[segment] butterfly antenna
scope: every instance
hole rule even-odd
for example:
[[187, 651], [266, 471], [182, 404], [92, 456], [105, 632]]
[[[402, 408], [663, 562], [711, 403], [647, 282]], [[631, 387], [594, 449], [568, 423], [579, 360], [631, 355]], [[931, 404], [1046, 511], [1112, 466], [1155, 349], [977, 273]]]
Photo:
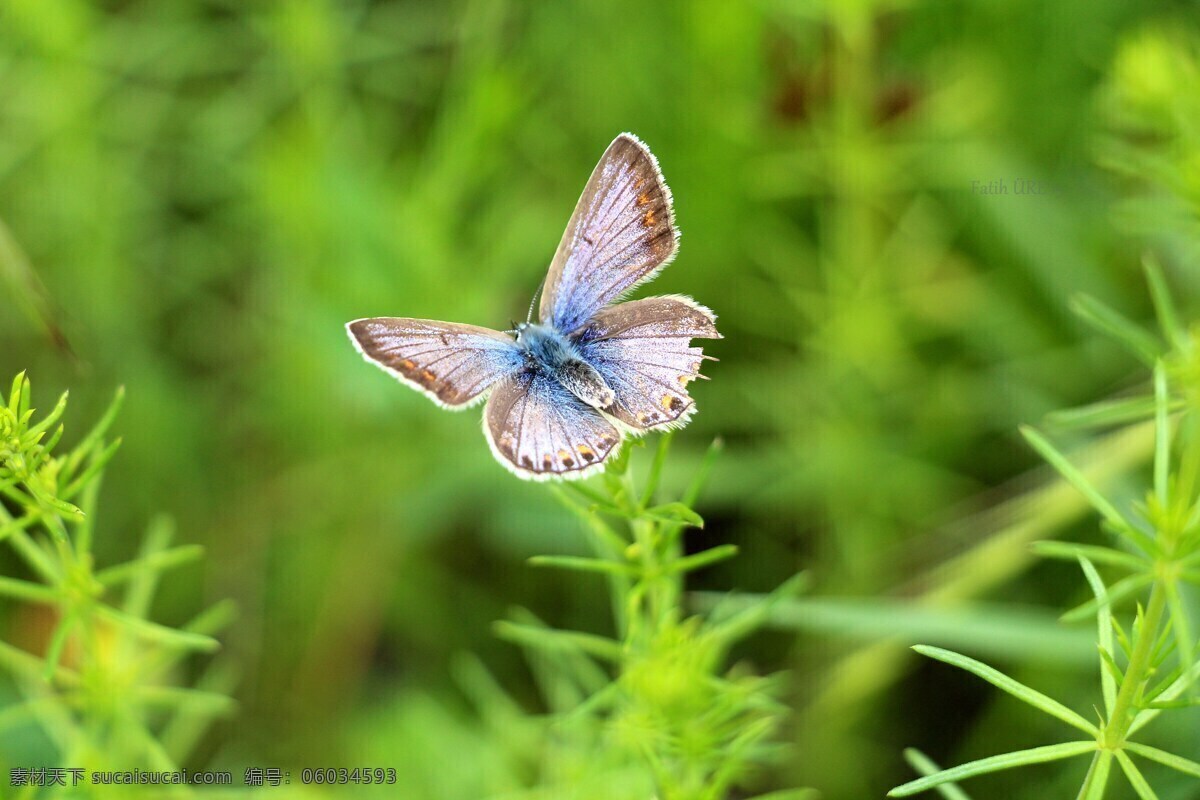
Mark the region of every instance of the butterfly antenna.
[[527, 324], [531, 322], [535, 307], [538, 301], [545, 284], [545, 279], [544, 277], [531, 301], [526, 322]]

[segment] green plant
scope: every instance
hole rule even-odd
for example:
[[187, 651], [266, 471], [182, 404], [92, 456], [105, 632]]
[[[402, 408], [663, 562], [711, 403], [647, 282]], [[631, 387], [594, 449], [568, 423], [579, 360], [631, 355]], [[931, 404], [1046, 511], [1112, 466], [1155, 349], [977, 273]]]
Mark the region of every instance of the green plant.
[[[1148, 393], [1058, 413], [1052, 419], [1060, 425], [1091, 427], [1153, 419], [1155, 441], [1152, 484], [1143, 502], [1124, 508], [1098, 491], [1070, 460], [1038, 431], [1027, 427], [1022, 433], [1039, 454], [1082, 493], [1101, 516], [1103, 528], [1115, 539], [1112, 545], [1073, 544], [1049, 541], [1035, 544], [1036, 551], [1045, 556], [1078, 561], [1095, 598], [1063, 615], [1065, 622], [1096, 616], [1102, 705], [1096, 724], [1059, 702], [974, 659], [945, 649], [917, 645], [919, 653], [969, 671], [1039, 710], [1085, 733], [1088, 738], [993, 756], [930, 774], [893, 789], [889, 796], [907, 796], [969, 777], [1008, 768], [1089, 755], [1092, 761], [1078, 796], [1084, 800], [1103, 798], [1116, 763], [1141, 800], [1157, 797], [1134, 758], [1149, 760], [1200, 779], [1200, 764], [1135, 740], [1141, 730], [1164, 711], [1196, 706], [1193, 687], [1200, 678], [1200, 657], [1184, 597], [1184, 584], [1200, 584], [1200, 377], [1200, 328], [1187, 328], [1181, 323], [1158, 265], [1147, 258], [1146, 271], [1163, 338], [1152, 335], [1095, 299], [1080, 296], [1073, 308], [1086, 321], [1115, 338], [1152, 369], [1153, 379]], [[1134, 597], [1140, 598], [1130, 626], [1119, 623], [1117, 605]], [[1106, 584], [1095, 564], [1125, 573], [1119, 580]]]
[[[662, 436], [640, 488], [634, 480], [629, 447], [595, 484], [564, 483], [551, 489], [585, 524], [594, 557], [550, 555], [531, 558], [533, 564], [606, 579], [616, 630], [614, 637], [550, 628], [528, 612], [520, 611], [496, 626], [500, 635], [526, 647], [552, 713], [549, 728], [542, 731], [540, 775], [532, 798], [556, 786], [573, 797], [652, 796], [662, 800], [720, 800], [773, 758], [780, 746], [770, 742], [787, 709], [777, 700], [779, 680], [758, 675], [745, 665], [725, 666], [730, 646], [759, 627], [774, 604], [804, 588], [804, 574], [793, 577], [765, 599], [734, 611], [719, 607], [701, 616], [685, 612], [684, 578], [689, 573], [735, 556], [738, 548], [728, 543], [691, 555], [684, 555], [684, 530], [705, 524], [694, 508], [720, 444], [715, 442], [692, 482], [677, 502], [655, 503], [671, 437]], [[497, 692], [474, 665], [463, 676], [484, 709], [497, 707]], [[801, 790], [769, 795], [774, 800], [797, 800], [810, 794]]]
[[[152, 599], [163, 571], [197, 560], [203, 552], [195, 545], [169, 547], [173, 526], [163, 518], [150, 525], [138, 556], [124, 563], [98, 569], [93, 554], [94, 521], [102, 473], [121, 443], [105, 438], [122, 402], [121, 391], [93, 429], [70, 452], [55, 454], [64, 430], [61, 420], [68, 400], [65, 392], [51, 412], [35, 422], [29, 381], [22, 372], [15, 378], [6, 403], [0, 397], [0, 538], [10, 546], [28, 574], [22, 577], [0, 576], [0, 597], [22, 604], [26, 619], [48, 621], [50, 632], [42, 638], [30, 633], [27, 647], [0, 640], [0, 664], [23, 699], [0, 711], [0, 728], [37, 727], [43, 732], [53, 753], [41, 752], [33, 766], [56, 763], [63, 767], [93, 770], [136, 768], [176, 772], [210, 722], [233, 711], [234, 703], [227, 695], [233, 677], [225, 667], [209, 668], [196, 687], [183, 685], [184, 661], [190, 654], [215, 652], [220, 645], [213, 636], [231, 617], [230, 605], [221, 602], [177, 629], [150, 618]], [[28, 785], [24, 797], [39, 790]], [[9, 769], [31, 765], [7, 763]]]

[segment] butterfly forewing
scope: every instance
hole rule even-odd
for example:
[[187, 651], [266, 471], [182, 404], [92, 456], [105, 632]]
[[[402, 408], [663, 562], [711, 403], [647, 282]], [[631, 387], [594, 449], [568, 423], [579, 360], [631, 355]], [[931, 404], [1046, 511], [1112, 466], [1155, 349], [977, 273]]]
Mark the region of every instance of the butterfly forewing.
[[593, 172], [571, 218], [549, 269], [540, 307], [540, 320], [567, 334], [574, 333], [599, 310], [665, 266], [676, 252], [678, 235], [674, 225], [672, 199], [654, 157], [640, 140], [628, 133], [615, 138]]
[[494, 456], [522, 478], [544, 479], [556, 477], [575, 478], [590, 474], [618, 449], [621, 433], [597, 411], [574, 396], [552, 377], [538, 370], [530, 369], [509, 377], [497, 385], [488, 400], [484, 414], [484, 431]]
[[687, 391], [687, 384], [698, 377], [703, 358], [702, 348], [689, 345], [692, 338], [721, 338], [715, 327], [715, 317], [710, 310], [685, 297], [663, 296], [623, 303], [601, 310], [584, 328], [577, 341], [581, 354], [600, 374], [616, 394], [616, 401], [604, 411], [628, 427], [638, 430], [682, 424], [694, 410], [694, 403]]
[[462, 408], [481, 398], [496, 382], [524, 367], [524, 357], [516, 342], [506, 334], [478, 326], [407, 318], [368, 318], [348, 323], [347, 329], [353, 341], [365, 358], [404, 382], [423, 392], [438, 404], [452, 408]]

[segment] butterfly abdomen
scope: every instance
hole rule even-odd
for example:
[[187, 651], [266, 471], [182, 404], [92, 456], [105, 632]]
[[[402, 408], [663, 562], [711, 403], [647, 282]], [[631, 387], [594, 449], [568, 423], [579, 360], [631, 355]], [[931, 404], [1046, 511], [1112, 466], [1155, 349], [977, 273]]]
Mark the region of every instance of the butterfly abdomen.
[[570, 360], [560, 365], [554, 375], [561, 385], [581, 400], [594, 408], [604, 409], [612, 405], [615, 400], [615, 394], [602, 377], [592, 366], [581, 360]]

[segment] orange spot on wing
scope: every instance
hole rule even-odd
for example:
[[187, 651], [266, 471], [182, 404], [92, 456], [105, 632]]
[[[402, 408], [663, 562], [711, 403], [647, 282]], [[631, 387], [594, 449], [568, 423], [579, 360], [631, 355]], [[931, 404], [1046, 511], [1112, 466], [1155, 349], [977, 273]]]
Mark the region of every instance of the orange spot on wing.
[[637, 196], [636, 201], [637, 206], [643, 206], [647, 205], [650, 201], [648, 193], [644, 192]]
[[655, 224], [656, 220], [655, 215], [653, 210], [648, 210], [645, 214], [642, 219], [643, 225], [646, 227], [651, 227]]

